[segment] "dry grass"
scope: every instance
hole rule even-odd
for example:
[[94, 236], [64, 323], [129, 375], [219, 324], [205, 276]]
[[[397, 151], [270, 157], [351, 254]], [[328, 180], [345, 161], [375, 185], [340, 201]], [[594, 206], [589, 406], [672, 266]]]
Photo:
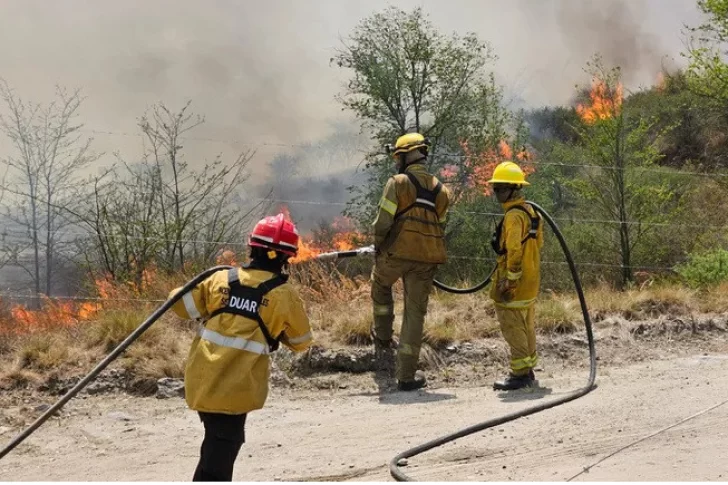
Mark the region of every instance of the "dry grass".
[[560, 297], [553, 294], [551, 297], [542, 299], [536, 304], [535, 311], [535, 324], [537, 329], [544, 332], [570, 333], [575, 331], [582, 325], [582, 314], [577, 300], [566, 297]]
[[4, 354], [0, 360], [0, 388], [13, 388], [39, 382], [44, 374], [58, 374], [79, 366], [87, 360], [87, 356], [82, 348], [78, 346], [74, 335], [66, 329], [54, 331], [13, 337], [11, 345], [11, 349]]
[[14, 367], [0, 374], [0, 389], [4, 390], [8, 390], [20, 388], [30, 385], [35, 385], [39, 384], [43, 381], [43, 377], [37, 372], [31, 370]]
[[371, 309], [366, 309], [358, 308], [337, 315], [338, 317], [332, 323], [329, 329], [329, 332], [333, 340], [348, 345], [358, 346], [371, 344], [372, 340], [370, 334], [373, 323], [373, 318]]
[[16, 341], [16, 348], [17, 368], [22, 369], [45, 370], [57, 369], [71, 362], [77, 362], [82, 353], [78, 347], [74, 345], [74, 341], [67, 332], [60, 331], [52, 333], [44, 333], [31, 335], [26, 338], [21, 338]]
[[349, 302], [368, 298], [370, 291], [368, 279], [363, 277], [350, 278], [344, 275], [333, 265], [311, 262], [306, 264], [294, 265], [291, 269], [291, 281], [296, 287], [304, 300], [311, 303], [328, 304], [335, 302]]
[[179, 378], [183, 377], [186, 357], [192, 338], [192, 334], [185, 339], [180, 338], [179, 333], [168, 326], [160, 328], [157, 334], [158, 338], [148, 340], [143, 344], [130, 346], [122, 360], [122, 365], [136, 376], [143, 378], [151, 378], [170, 377]]
[[633, 289], [622, 292], [617, 292], [606, 286], [602, 286], [585, 291], [585, 296], [590, 312], [599, 317], [611, 315], [618, 315], [628, 319], [645, 318], [666, 314], [675, 315], [683, 315], [695, 311], [701, 311], [701, 299], [697, 291], [678, 286], [657, 286], [642, 290]]
[[[100, 346], [107, 352], [111, 351], [135, 330], [149, 315], [142, 310], [129, 307], [127, 308], [115, 308], [101, 313], [95, 321], [84, 327], [82, 331], [86, 342], [89, 347]], [[138, 341], [142, 345], [159, 339], [160, 330], [157, 323], [144, 332]]]
[[[0, 335], [0, 387], [37, 383], [41, 375], [62, 372], [83, 373], [132, 333], [156, 307], [156, 302], [143, 307], [132, 301], [109, 301], [91, 321], [78, 323], [75, 327], [64, 326], [54, 330], [16, 336]], [[305, 270], [297, 267], [292, 279], [305, 301], [315, 335], [317, 345], [325, 347], [371, 345], [372, 308], [369, 283], [366, 278], [349, 279], [332, 267], [316, 264]], [[595, 322], [613, 314], [628, 320], [641, 320], [661, 315], [680, 316], [714, 312], [728, 312], [728, 284], [708, 290], [698, 291], [676, 286], [654, 284], [646, 288], [617, 292], [605, 286], [591, 288], [586, 291], [587, 304]], [[436, 363], [438, 351], [453, 343], [501, 337], [492, 302], [484, 292], [471, 295], [455, 295], [437, 291], [431, 296], [424, 334], [427, 360]], [[138, 378], [182, 377], [187, 353], [193, 334], [193, 327], [168, 314], [144, 333], [120, 358], [119, 363]], [[576, 331], [583, 326], [580, 307], [575, 294], [543, 293], [536, 306], [536, 323], [539, 331], [545, 333], [566, 333]], [[180, 275], [156, 281], [145, 294], [123, 285], [114, 294], [119, 297], [150, 298], [165, 298], [169, 289], [184, 283], [184, 276]], [[398, 283], [395, 288], [395, 333], [402, 320], [402, 285]]]
[[482, 294], [468, 295], [456, 295], [437, 292], [432, 299], [431, 297], [423, 338], [424, 342], [436, 349], [440, 349], [454, 342], [469, 341], [496, 336], [499, 331], [492, 302]]
[[697, 306], [700, 312], [709, 313], [721, 313], [728, 312], [728, 282], [727, 282], [705, 291], [697, 297]]
[[[168, 316], [162, 318], [150, 327], [128, 348], [120, 359], [121, 365], [137, 376], [145, 378], [164, 377], [181, 377], [184, 372], [184, 362], [193, 334], [190, 326], [178, 325], [176, 317]], [[107, 353], [114, 349], [127, 337], [147, 318], [151, 311], [143, 313], [139, 310], [118, 308], [101, 314], [99, 319], [84, 330], [85, 343], [87, 347], [100, 347]]]

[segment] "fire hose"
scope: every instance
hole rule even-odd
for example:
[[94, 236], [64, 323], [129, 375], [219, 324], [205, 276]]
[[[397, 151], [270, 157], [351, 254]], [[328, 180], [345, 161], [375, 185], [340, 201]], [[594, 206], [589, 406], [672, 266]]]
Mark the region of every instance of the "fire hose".
[[[457, 439], [490, 428], [567, 403], [585, 395], [595, 389], [596, 369], [596, 353], [592, 327], [580, 279], [574, 262], [563, 235], [555, 222], [543, 208], [534, 202], [527, 201], [546, 221], [557, 238], [568, 264], [579, 300], [585, 325], [589, 349], [590, 369], [587, 381], [584, 386], [557, 399], [524, 409], [520, 411], [497, 417], [430, 441], [407, 450], [399, 454], [392, 459], [389, 466], [391, 475], [398, 481], [411, 481], [411, 478], [400, 470], [399, 463], [404, 459], [413, 457]], [[435, 280], [433, 285], [444, 291], [459, 294], [474, 293], [488, 286], [495, 272], [495, 267], [484, 281], [471, 287], [465, 288], [457, 288], [446, 285], [439, 281]], [[374, 249], [372, 246], [356, 250], [321, 254], [318, 259], [333, 260], [373, 253]]]
[[221, 265], [207, 269], [196, 276], [181, 288], [179, 292], [167, 300], [110, 353], [90, 372], [75, 385], [60, 399], [39, 417], [19, 435], [0, 451], [0, 460], [21, 443], [87, 385], [128, 347], [135, 341], [173, 305], [187, 293], [210, 275], [220, 270], [226, 270], [232, 266]]
[[[168, 310], [187, 293], [209, 276], [218, 271], [233, 268], [228, 265], [219, 265], [201, 272], [182, 287], [173, 297], [168, 299], [159, 307], [141, 324], [85, 376], [20, 434], [0, 451], [0, 460], [20, 444], [52, 416], [56, 413], [104, 370], [110, 364], [115, 360]], [[320, 254], [314, 259], [328, 261], [373, 253], [375, 249], [371, 246], [353, 250]]]
[[[546, 221], [556, 235], [569, 266], [582, 311], [588, 341], [590, 364], [589, 376], [584, 386], [557, 399], [485, 421], [403, 451], [392, 459], [389, 466], [392, 477], [399, 481], [413, 481], [410, 477], [401, 471], [399, 467], [401, 460], [413, 457], [457, 439], [530, 415], [561, 405], [585, 395], [595, 389], [596, 369], [596, 353], [592, 327], [580, 279], [573, 259], [561, 232], [553, 219], [543, 208], [533, 202], [527, 201]], [[436, 281], [436, 286], [445, 291], [450, 291], [454, 293], [471, 293], [487, 286], [492, 277], [493, 271], [487, 279], [471, 288], [461, 289], [451, 288]]]
[[[585, 395], [595, 388], [596, 368], [596, 355], [592, 328], [582, 288], [576, 267], [562, 234], [554, 221], [546, 211], [531, 201], [527, 202], [546, 220], [559, 241], [569, 266], [581, 306], [587, 334], [590, 357], [590, 373], [585, 386], [558, 399], [476, 424], [451, 434], [427, 442], [407, 450], [394, 457], [390, 463], [390, 473], [397, 481], [410, 481], [411, 479], [399, 469], [399, 463], [403, 459], [412, 457], [462, 437], [496, 426], [569, 402]], [[95, 367], [60, 399], [47, 410], [20, 434], [0, 451], [0, 460], [21, 443], [76, 395], [136, 340], [173, 305], [199, 283], [215, 272], [231, 268], [231, 266], [222, 265], [210, 268], [200, 273], [183, 286], [180, 291], [166, 301]], [[374, 246], [370, 246], [353, 250], [319, 254], [316, 259], [322, 261], [329, 261], [375, 253]], [[435, 286], [445, 291], [462, 294], [478, 291], [490, 283], [495, 268], [486, 279], [472, 287], [462, 289], [450, 287], [435, 280]]]

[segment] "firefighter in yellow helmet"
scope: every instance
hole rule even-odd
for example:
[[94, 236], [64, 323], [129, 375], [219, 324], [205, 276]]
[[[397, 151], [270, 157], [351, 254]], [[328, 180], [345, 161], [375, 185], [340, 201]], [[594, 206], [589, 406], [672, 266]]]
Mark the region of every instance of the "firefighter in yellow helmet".
[[534, 385], [536, 381], [533, 370], [537, 363], [536, 340], [534, 324], [534, 307], [540, 284], [540, 251], [543, 244], [543, 229], [540, 217], [530, 205], [526, 203], [520, 188], [529, 184], [518, 164], [508, 161], [498, 165], [488, 183], [492, 185], [494, 194], [504, 211], [504, 217], [497, 226], [492, 245], [498, 255], [496, 271], [491, 286], [490, 295], [494, 302], [497, 317], [503, 335], [510, 347], [510, 375], [494, 384], [494, 390], [513, 390]]
[[[186, 294], [172, 308], [177, 315], [186, 319], [201, 319], [202, 323], [189, 351], [185, 372], [185, 398], [189, 407], [198, 412], [205, 429], [199, 460], [192, 481], [232, 481], [235, 460], [245, 439], [245, 425], [247, 413], [262, 408], [267, 398], [270, 361], [270, 355], [281, 343], [294, 351], [304, 351], [312, 344], [312, 335], [308, 318], [301, 300], [283, 272], [289, 258], [296, 254], [299, 235], [294, 225], [280, 214], [259, 221], [249, 239], [250, 263], [242, 267], [216, 272]], [[170, 297], [179, 292], [178, 288], [170, 292]]]
[[[376, 258], [372, 274], [373, 336], [377, 358], [386, 360], [386, 354], [397, 348], [396, 376], [399, 390], [408, 391], [419, 389], [426, 386], [425, 377], [417, 374], [417, 370], [425, 316], [435, 273], [438, 265], [446, 262], [446, 251], [443, 228], [449, 204], [449, 192], [426, 168], [429, 143], [420, 133], [409, 133], [398, 138], [394, 147], [388, 146], [388, 150], [395, 159], [398, 173], [386, 182], [374, 226]], [[394, 309], [392, 286], [401, 277], [404, 285], [404, 313], [399, 344], [393, 342]]]

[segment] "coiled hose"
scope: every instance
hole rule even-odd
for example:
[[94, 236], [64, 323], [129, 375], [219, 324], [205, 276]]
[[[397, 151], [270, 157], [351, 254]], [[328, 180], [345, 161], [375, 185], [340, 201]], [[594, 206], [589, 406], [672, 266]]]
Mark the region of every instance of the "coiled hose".
[[183, 286], [181, 290], [165, 302], [110, 353], [90, 372], [82, 379], [60, 399], [40, 416], [27, 428], [0, 451], [0, 460], [4, 457], [43, 424], [46, 420], [60, 409], [87, 385], [128, 347], [135, 341], [173, 305], [188, 292], [209, 276], [217, 271], [230, 269], [231, 266], [221, 265], [207, 269], [196, 276]]
[[[561, 232], [553, 219], [543, 208], [533, 202], [527, 201], [547, 222], [557, 237], [570, 269], [582, 311], [587, 335], [590, 358], [590, 372], [585, 386], [560, 398], [516, 412], [482, 422], [453, 433], [430, 441], [404, 451], [393, 458], [389, 466], [392, 477], [399, 481], [412, 481], [412, 479], [399, 468], [399, 463], [402, 459], [414, 457], [427, 451], [468, 435], [490, 428], [567, 403], [585, 395], [595, 388], [596, 368], [596, 354], [592, 327], [580, 279], [570, 252]], [[436, 286], [442, 290], [461, 294], [474, 292], [485, 287], [492, 279], [493, 271], [490, 276], [484, 281], [473, 287], [464, 289], [453, 288], [435, 281]]]

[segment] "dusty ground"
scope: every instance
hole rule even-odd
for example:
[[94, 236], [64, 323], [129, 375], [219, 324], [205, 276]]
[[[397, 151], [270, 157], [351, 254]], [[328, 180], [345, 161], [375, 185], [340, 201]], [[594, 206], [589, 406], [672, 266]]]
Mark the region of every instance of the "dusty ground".
[[[728, 344], [723, 333], [678, 339], [663, 335], [659, 340], [641, 340], [617, 353], [605, 340], [598, 375], [598, 389], [577, 401], [473, 435], [411, 459], [405, 471], [416, 479], [432, 481], [564, 481], [627, 444], [728, 399]], [[390, 480], [387, 464], [394, 455], [410, 447], [470, 425], [550, 399], [582, 386], [586, 379], [585, 361], [547, 359], [538, 375], [542, 389], [536, 392], [496, 393], [482, 385], [487, 379], [456, 379], [457, 388], [439, 373], [430, 390], [413, 393], [393, 392], [370, 374], [324, 376], [305, 380], [311, 385], [273, 389], [266, 409], [251, 414], [248, 421], [248, 439], [237, 462], [235, 479], [259, 481]], [[183, 399], [162, 400], [116, 394], [75, 398], [66, 406], [62, 417], [46, 423], [13, 452], [0, 461], [0, 481], [70, 480], [143, 481], [189, 480], [196, 463], [202, 428], [195, 414], [186, 409]], [[725, 457], [728, 452], [728, 404], [621, 451], [575, 479], [580, 481], [661, 480], [727, 480], [728, 472]], [[6, 444], [20, 429], [16, 424], [33, 417], [32, 407], [55, 400], [48, 396], [18, 393], [4, 396], [0, 444]], [[646, 358], [641, 362], [624, 364], [640, 355]], [[453, 375], [468, 376], [467, 367]], [[471, 376], [477, 374], [477, 365], [472, 365]]]

